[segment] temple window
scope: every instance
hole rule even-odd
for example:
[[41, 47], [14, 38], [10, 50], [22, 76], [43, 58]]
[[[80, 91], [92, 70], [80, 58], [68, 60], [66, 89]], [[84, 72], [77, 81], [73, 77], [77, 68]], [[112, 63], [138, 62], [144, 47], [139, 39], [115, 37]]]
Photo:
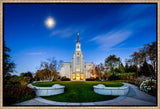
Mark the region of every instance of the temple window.
[[75, 80], [75, 74], [73, 74], [73, 80]]

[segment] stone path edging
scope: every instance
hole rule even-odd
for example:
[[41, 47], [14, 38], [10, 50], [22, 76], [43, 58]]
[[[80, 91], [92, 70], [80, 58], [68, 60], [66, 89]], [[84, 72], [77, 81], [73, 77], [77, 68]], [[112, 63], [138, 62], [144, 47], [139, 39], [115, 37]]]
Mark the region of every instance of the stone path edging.
[[75, 102], [77, 103], [71, 102], [60, 102], [47, 100], [40, 97], [36, 97], [35, 100], [37, 100], [37, 101], [45, 103], [51, 105], [99, 105], [109, 103], [117, 102], [125, 98], [127, 96], [121, 95], [123, 96], [120, 96], [114, 99], [105, 101], [91, 102], [84, 103], [86, 102], [79, 103]]

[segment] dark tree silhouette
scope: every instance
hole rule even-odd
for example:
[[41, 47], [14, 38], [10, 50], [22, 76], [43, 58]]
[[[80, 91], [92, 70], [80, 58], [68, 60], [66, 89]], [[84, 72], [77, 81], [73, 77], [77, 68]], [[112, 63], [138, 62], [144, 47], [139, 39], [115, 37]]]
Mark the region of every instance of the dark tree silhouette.
[[10, 55], [7, 53], [11, 51], [8, 47], [7, 48], [4, 41], [4, 46], [3, 50], [4, 48], [3, 57], [3, 76], [5, 77], [11, 75], [9, 74], [13, 72], [15, 67], [15, 63], [12, 62], [11, 59]]

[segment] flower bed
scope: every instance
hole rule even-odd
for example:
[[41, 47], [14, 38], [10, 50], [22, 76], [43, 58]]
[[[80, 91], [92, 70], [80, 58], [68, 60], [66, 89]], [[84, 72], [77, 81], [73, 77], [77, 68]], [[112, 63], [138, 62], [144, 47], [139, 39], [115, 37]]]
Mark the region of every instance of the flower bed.
[[149, 80], [143, 81], [140, 86], [140, 90], [144, 91], [145, 92], [149, 93], [153, 92], [154, 93], [156, 89], [156, 80], [151, 79], [153, 80], [151, 80], [150, 78]]

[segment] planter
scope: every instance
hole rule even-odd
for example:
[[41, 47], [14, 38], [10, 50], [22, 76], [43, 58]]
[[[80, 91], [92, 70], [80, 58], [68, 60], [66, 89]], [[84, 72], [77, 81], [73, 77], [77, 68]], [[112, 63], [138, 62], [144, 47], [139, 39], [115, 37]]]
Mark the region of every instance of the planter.
[[31, 85], [33, 84], [30, 84], [26, 85], [30, 88], [32, 88], [35, 92], [37, 96], [48, 96], [60, 94], [65, 92], [64, 91], [65, 86], [62, 86], [58, 84], [56, 84], [51, 87], [38, 87]]
[[129, 87], [125, 85], [121, 87], [107, 87], [102, 84], [98, 84], [97, 86], [93, 86], [94, 90], [94, 92], [102, 95], [127, 95], [128, 91], [129, 91]]

